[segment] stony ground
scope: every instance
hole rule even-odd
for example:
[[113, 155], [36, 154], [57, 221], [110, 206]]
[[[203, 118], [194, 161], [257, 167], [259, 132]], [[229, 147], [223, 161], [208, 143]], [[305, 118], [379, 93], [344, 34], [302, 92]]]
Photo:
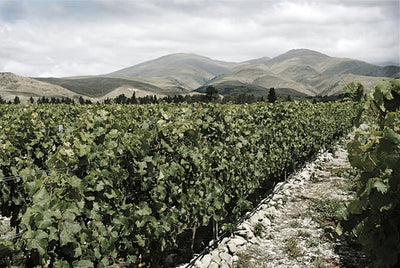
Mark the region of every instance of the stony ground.
[[353, 184], [350, 178], [352, 171], [347, 159], [347, 153], [344, 142], [338, 144], [333, 154], [326, 152], [319, 155], [317, 159], [295, 174], [286, 182], [278, 185], [271, 197], [267, 198], [247, 220], [238, 226], [238, 230], [230, 237], [224, 239], [218, 247], [209, 254], [196, 261], [195, 267], [314, 267], [363, 267], [368, 262], [359, 251], [359, 246], [349, 237], [341, 241], [330, 238], [336, 225], [334, 214], [335, 209], [340, 202], [347, 201], [353, 197]]
[[3, 218], [0, 214], [0, 240], [9, 240], [15, 236], [15, 230], [13, 230], [10, 226], [10, 218], [4, 217]]

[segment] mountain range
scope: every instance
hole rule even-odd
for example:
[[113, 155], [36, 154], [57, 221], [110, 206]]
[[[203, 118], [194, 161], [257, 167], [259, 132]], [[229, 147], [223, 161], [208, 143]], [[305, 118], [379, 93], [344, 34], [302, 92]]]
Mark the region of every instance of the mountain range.
[[389, 80], [400, 77], [400, 66], [380, 66], [353, 59], [332, 57], [315, 51], [304, 49], [295, 49], [273, 58], [264, 57], [239, 63], [219, 61], [202, 56], [182, 53], [169, 55], [109, 73], [96, 76], [88, 76], [57, 78], [33, 78], [23, 77], [10, 73], [0, 73], [0, 96], [4, 99], [11, 99], [17, 96], [23, 99], [34, 97], [71, 97], [76, 98], [80, 96], [93, 100], [102, 100], [124, 94], [129, 97], [135, 92], [136, 96], [153, 95], [161, 96], [170, 95], [201, 93], [209, 86], [216, 87], [221, 95], [236, 95], [242, 93], [267, 96], [270, 88], [275, 88], [277, 94], [284, 95], [300, 96], [333, 95], [342, 93], [343, 86], [354, 81], [362, 83], [367, 90], [373, 89], [377, 81], [384, 79]]

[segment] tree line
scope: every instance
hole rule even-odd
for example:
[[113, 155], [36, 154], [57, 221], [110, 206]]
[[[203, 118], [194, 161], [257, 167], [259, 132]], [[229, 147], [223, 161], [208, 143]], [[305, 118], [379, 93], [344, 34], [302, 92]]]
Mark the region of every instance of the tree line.
[[[47, 104], [73, 104], [78, 103], [82, 105], [85, 104], [133, 104], [156, 104], [161, 102], [170, 103], [184, 103], [182, 102], [191, 103], [199, 102], [214, 103], [223, 103], [221, 104], [230, 103], [239, 104], [259, 102], [268, 102], [273, 103], [277, 101], [292, 101], [292, 97], [289, 95], [285, 97], [281, 96], [277, 96], [274, 88], [270, 88], [267, 96], [256, 96], [252, 94], [241, 93], [235, 96], [228, 95], [224, 96], [220, 95], [215, 87], [208, 86], [204, 94], [182, 95], [166, 96], [158, 99], [156, 95], [149, 95], [142, 97], [136, 97], [135, 91], [129, 98], [123, 94], [121, 94], [114, 98], [108, 98], [101, 102], [97, 101], [95, 103], [89, 99], [86, 99], [81, 96], [77, 99], [66, 97], [56, 98], [58, 97], [41, 97], [35, 100], [33, 97], [29, 97], [28, 103]], [[342, 99], [344, 95], [340, 95], [336, 96], [323, 96], [307, 97], [304, 99], [312, 100], [313, 103], [320, 102], [336, 101]], [[0, 104], [17, 104], [21, 103], [20, 98], [16, 95], [12, 102], [11, 100], [7, 101], [0, 96]]]

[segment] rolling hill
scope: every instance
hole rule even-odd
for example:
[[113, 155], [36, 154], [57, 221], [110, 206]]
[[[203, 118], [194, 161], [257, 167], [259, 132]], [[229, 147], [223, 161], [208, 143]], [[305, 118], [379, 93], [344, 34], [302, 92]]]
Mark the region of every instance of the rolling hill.
[[147, 79], [155, 84], [165, 83], [165, 81], [169, 81], [179, 87], [189, 90], [194, 90], [203, 85], [208, 81], [218, 75], [229, 73], [234, 68], [241, 64], [213, 60], [209, 58], [193, 54], [178, 53], [169, 55], [150, 61], [120, 70], [104, 75], [109, 77], [128, 78], [142, 78]]
[[332, 57], [315, 51], [304, 49], [295, 49], [273, 58], [264, 57], [239, 63], [219, 61], [193, 54], [173, 54], [126, 68], [107, 74], [96, 76], [68, 77], [64, 78], [30, 78], [18, 76], [10, 73], [0, 73], [0, 95], [4, 99], [10, 100], [17, 96], [24, 100], [30, 97], [68, 97], [77, 98], [81, 96], [95, 101], [124, 94], [129, 97], [134, 91], [137, 96], [152, 95], [160, 96], [186, 94], [193, 92], [204, 92], [207, 86], [214, 85], [222, 95], [236, 95], [242, 93], [267, 96], [270, 88], [275, 88], [277, 95], [308, 96], [341, 94], [344, 86], [353, 81], [361, 82], [368, 91], [374, 87], [377, 81], [384, 79], [389, 80], [400, 76], [400, 66], [380, 66], [353, 59]]
[[17, 95], [23, 103], [31, 97], [37, 98], [40, 97], [56, 97], [60, 98], [64, 97], [75, 98], [79, 98], [79, 94], [71, 91], [63, 87], [39, 81], [35, 79], [19, 76], [9, 72], [2, 72], [0, 75], [0, 95], [3, 99], [8, 100], [13, 100]]
[[114, 78], [98, 76], [93, 77], [77, 78], [34, 78], [37, 80], [48, 83], [56, 85], [67, 89], [77, 94], [93, 98], [101, 98], [119, 88], [129, 88], [142, 91], [146, 91], [150, 95], [164, 94], [168, 93], [173, 94], [180, 94], [186, 92], [184, 89], [179, 90], [175, 89], [171, 92], [166, 88], [161, 88], [154, 85], [150, 83], [136, 79], [130, 79]]
[[[247, 93], [256, 94], [268, 94], [268, 90], [272, 87], [276, 89], [277, 94], [304, 95], [314, 96], [315, 95], [332, 95], [341, 93], [344, 86], [350, 82], [355, 81], [363, 83], [367, 90], [372, 89], [376, 82], [383, 79], [390, 79], [400, 76], [400, 67], [396, 66], [391, 66], [383, 67], [352, 59], [331, 57], [315, 51], [304, 49], [289, 50], [290, 51], [272, 59], [262, 63], [249, 64], [238, 67], [228, 74], [218, 76], [211, 80], [197, 91], [202, 92], [207, 86], [211, 85], [215, 87], [219, 90], [223, 90], [227, 94], [237, 94], [237, 90], [225, 90], [228, 88], [234, 88], [234, 85], [239, 83], [243, 86], [248, 88]], [[258, 90], [252, 90], [256, 85]]]

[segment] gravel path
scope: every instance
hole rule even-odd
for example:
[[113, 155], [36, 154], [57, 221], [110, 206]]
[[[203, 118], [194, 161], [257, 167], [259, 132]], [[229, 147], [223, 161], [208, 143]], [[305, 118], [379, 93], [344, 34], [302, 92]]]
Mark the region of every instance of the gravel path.
[[347, 176], [341, 176], [352, 172], [347, 157], [347, 152], [342, 144], [338, 144], [334, 154], [326, 152], [319, 155], [317, 159], [295, 174], [285, 183], [280, 184], [271, 199], [260, 207], [250, 218], [238, 226], [238, 230], [230, 238], [225, 238], [217, 248], [195, 263], [195, 267], [313, 267], [365, 267], [366, 260], [360, 252], [359, 247], [351, 238], [341, 241], [328, 239], [335, 227], [334, 210], [338, 203], [352, 199], [354, 193], [352, 189], [352, 180]]

